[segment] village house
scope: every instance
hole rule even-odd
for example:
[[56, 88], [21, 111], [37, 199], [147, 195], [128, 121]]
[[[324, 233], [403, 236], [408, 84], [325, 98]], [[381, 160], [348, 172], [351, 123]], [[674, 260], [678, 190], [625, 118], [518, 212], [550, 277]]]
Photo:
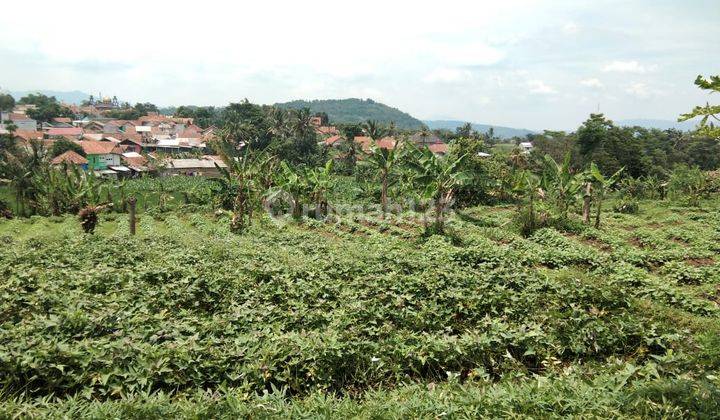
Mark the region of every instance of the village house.
[[0, 119], [1, 119], [3, 123], [11, 123], [16, 126], [16, 130], [27, 131], [37, 131], [38, 127], [37, 121], [29, 117], [25, 114], [13, 112], [3, 112]]
[[161, 176], [174, 176], [178, 175], [193, 176], [216, 177], [221, 175], [219, 168], [227, 168], [227, 166], [218, 156], [204, 156], [199, 159], [195, 158], [183, 159], [168, 159], [164, 161], [161, 171]]
[[419, 146], [425, 146], [431, 144], [443, 143], [442, 141], [438, 136], [431, 132], [418, 132], [410, 136], [409, 140], [413, 142]]
[[70, 137], [78, 139], [82, 138], [84, 132], [82, 128], [78, 127], [55, 127], [47, 129], [45, 132], [46, 137], [52, 139], [58, 139], [66, 137]]
[[51, 165], [55, 166], [66, 165], [75, 165], [79, 166], [82, 170], [87, 170], [88, 166], [88, 160], [74, 151], [69, 150], [56, 157], [51, 161]]
[[127, 152], [131, 152], [140, 153], [142, 150], [141, 141], [137, 140], [127, 137], [126, 137], [119, 143], [123, 150]]
[[117, 143], [104, 141], [98, 141], [85, 140], [77, 142], [83, 149], [84, 152], [88, 161], [88, 169], [99, 171], [103, 171], [115, 166], [120, 166], [121, 162], [120, 157], [122, 152], [120, 147]]
[[335, 135], [325, 139], [321, 144], [324, 144], [325, 146], [332, 147], [338, 147], [344, 140], [344, 138], [339, 135]]

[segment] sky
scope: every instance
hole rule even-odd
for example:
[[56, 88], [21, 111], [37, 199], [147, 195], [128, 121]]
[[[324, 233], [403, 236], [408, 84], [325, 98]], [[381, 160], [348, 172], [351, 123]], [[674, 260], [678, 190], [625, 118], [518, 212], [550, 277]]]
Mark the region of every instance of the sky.
[[720, 0], [581, 0], [423, 1], [368, 0], [361, 2], [325, 1], [121, 1], [27, 1], [4, 4], [0, 13], [0, 90], [74, 90], [117, 97], [126, 102], [150, 102], [160, 105], [223, 105], [246, 98], [252, 102], [269, 104], [296, 99], [369, 98], [391, 105], [422, 119], [453, 119], [521, 128], [572, 130], [598, 109], [614, 120], [647, 118], [675, 120], [679, 114], [713, 99], [692, 85], [697, 74], [720, 74]]

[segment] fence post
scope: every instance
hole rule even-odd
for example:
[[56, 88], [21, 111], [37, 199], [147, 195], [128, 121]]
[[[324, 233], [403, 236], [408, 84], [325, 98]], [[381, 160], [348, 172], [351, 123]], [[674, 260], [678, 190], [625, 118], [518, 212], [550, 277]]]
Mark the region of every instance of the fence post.
[[134, 196], [129, 198], [127, 201], [129, 205], [129, 227], [131, 235], [135, 235], [136, 231], [136, 199]]

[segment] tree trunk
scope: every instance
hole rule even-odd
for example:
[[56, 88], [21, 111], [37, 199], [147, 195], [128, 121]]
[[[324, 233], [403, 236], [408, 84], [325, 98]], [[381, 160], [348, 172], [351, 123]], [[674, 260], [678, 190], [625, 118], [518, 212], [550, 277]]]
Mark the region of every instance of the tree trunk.
[[293, 197], [293, 204], [292, 217], [297, 220], [300, 220], [302, 215], [302, 205], [299, 196], [297, 197]]
[[586, 186], [583, 203], [583, 220], [585, 224], [590, 224], [590, 218], [591, 194], [592, 185], [589, 181]]
[[601, 210], [603, 198], [602, 195], [598, 195], [596, 212], [595, 223], [594, 227], [599, 230], [600, 224]]
[[442, 205], [440, 200], [439, 199], [436, 203], [435, 210], [435, 225], [436, 233], [441, 233], [443, 232], [442, 211]]
[[387, 180], [387, 171], [383, 170], [382, 176], [382, 180], [381, 201], [383, 218], [384, 218], [387, 211], [387, 187], [388, 189]]

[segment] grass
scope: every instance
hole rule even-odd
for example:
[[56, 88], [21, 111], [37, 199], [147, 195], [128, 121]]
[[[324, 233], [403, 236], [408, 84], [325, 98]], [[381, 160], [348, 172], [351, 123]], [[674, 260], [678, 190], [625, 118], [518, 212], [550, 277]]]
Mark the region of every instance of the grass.
[[126, 214], [103, 214], [95, 236], [83, 235], [75, 216], [0, 221], [0, 237], [6, 245], [0, 252], [0, 385], [0, 416], [59, 417], [199, 418], [270, 417], [453, 418], [502, 417], [713, 417], [720, 407], [718, 350], [720, 277], [716, 258], [720, 233], [719, 202], [711, 200], [698, 209], [646, 201], [637, 215], [605, 213], [601, 230], [584, 227], [565, 232], [545, 228], [524, 239], [511, 227], [512, 207], [478, 207], [463, 210], [449, 221], [450, 237], [423, 236], [422, 221], [407, 214], [383, 219], [376, 215], [350, 215], [334, 223], [259, 220], [245, 236], [230, 234], [227, 220], [205, 213], [141, 214], [136, 238], [128, 236]]

